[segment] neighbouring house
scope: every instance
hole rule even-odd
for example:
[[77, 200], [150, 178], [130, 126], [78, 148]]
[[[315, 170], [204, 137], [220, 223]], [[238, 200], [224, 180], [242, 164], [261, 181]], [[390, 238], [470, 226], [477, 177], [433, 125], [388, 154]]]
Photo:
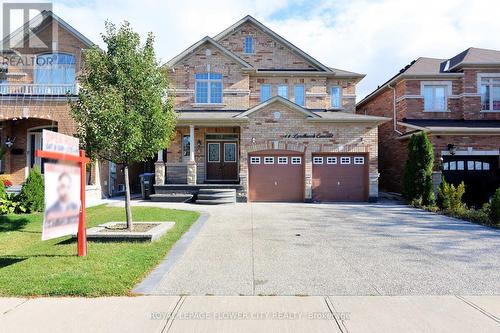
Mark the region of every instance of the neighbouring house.
[[[0, 144], [6, 151], [0, 162], [0, 173], [8, 176], [17, 190], [25, 180], [31, 168], [38, 166], [43, 173], [45, 160], [35, 156], [35, 151], [42, 146], [42, 130], [47, 129], [70, 135], [75, 134], [76, 125], [70, 114], [69, 99], [75, 99], [78, 93], [78, 77], [82, 68], [82, 53], [94, 44], [66, 22], [50, 11], [43, 12], [15, 31], [2, 41], [2, 50], [0, 56]], [[89, 198], [111, 195], [120, 192], [123, 176], [119, 167], [103, 161], [88, 168], [87, 190]]]
[[155, 200], [184, 200], [183, 194], [195, 194], [202, 189], [221, 189], [228, 188], [236, 190], [239, 201], [361, 201], [376, 200], [378, 193], [378, 175], [377, 127], [388, 118], [355, 114], [356, 85], [365, 75], [325, 66], [249, 15], [213, 37], [204, 37], [167, 63], [178, 117], [174, 140], [169, 148], [159, 153], [155, 166], [156, 192]]
[[468, 204], [478, 206], [487, 201], [500, 185], [499, 160], [500, 134], [500, 51], [476, 48], [472, 47], [449, 59], [441, 59], [421, 57], [411, 63], [357, 104], [356, 114], [390, 117], [393, 121], [381, 125], [379, 129], [379, 166], [381, 174], [380, 181], [381, 188], [390, 191], [401, 192], [404, 165], [406, 160], [408, 139], [413, 133], [426, 132], [429, 136], [435, 151], [434, 182], [436, 187], [440, 182], [442, 174], [447, 181], [457, 184], [463, 180], [466, 186], [465, 200]]

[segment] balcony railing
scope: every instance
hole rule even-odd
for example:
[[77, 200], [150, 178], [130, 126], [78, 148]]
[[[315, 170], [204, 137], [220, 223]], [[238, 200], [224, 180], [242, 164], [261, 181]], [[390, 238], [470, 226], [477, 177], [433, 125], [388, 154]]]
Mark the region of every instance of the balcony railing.
[[63, 96], [68, 94], [72, 95], [76, 95], [78, 91], [76, 84], [16, 84], [4, 83], [0, 85], [0, 95], [29, 95], [38, 96], [42, 95], [51, 96], [56, 96], [54, 95]]

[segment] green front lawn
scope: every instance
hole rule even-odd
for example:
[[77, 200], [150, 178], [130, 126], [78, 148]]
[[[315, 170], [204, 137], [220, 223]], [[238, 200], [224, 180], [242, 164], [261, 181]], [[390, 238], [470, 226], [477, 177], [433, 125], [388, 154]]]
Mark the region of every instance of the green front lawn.
[[[88, 256], [82, 259], [76, 256], [77, 247], [76, 242], [66, 237], [41, 242], [42, 214], [16, 215], [0, 216], [0, 296], [61, 295], [95, 296], [108, 295], [127, 295], [135, 285], [163, 259], [172, 246], [190, 227], [199, 216], [197, 212], [145, 207], [132, 207], [134, 221], [176, 221], [175, 226], [157, 242], [151, 243], [129, 242], [88, 242]], [[103, 205], [87, 209], [87, 228], [106, 222], [125, 220], [123, 208], [107, 207]]]

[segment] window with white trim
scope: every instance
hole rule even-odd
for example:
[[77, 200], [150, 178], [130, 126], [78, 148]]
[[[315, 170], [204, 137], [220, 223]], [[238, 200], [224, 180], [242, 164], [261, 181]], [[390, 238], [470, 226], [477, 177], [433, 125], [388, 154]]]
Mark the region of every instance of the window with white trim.
[[481, 111], [500, 111], [500, 77], [482, 77], [481, 80], [480, 95], [481, 93]]
[[331, 102], [331, 108], [338, 109], [342, 108], [341, 107], [341, 87], [337, 86], [335, 86], [330, 88]]
[[327, 157], [327, 164], [337, 164], [337, 157], [334, 157], [331, 156]]
[[294, 88], [294, 98], [295, 104], [302, 106], [305, 106], [305, 89], [304, 85], [296, 85]]
[[274, 164], [274, 157], [264, 157], [264, 164]]
[[314, 156], [313, 159], [313, 164], [323, 164], [323, 157], [319, 156]]
[[244, 53], [248, 54], [252, 54], [254, 52], [253, 43], [253, 37], [251, 36], [246, 36], [244, 42]]
[[434, 85], [426, 84], [423, 86], [424, 104], [424, 111], [444, 112], [447, 111], [447, 96], [446, 91], [448, 87], [447, 85]]
[[199, 73], [195, 75], [195, 103], [202, 104], [218, 104], [222, 103], [222, 74], [218, 73]]
[[364, 157], [354, 157], [354, 164], [364, 164]]
[[280, 96], [284, 98], [288, 99], [288, 86], [286, 85], [279, 85], [278, 88], [277, 93], [278, 91], [278, 96]]
[[270, 84], [261, 84], [260, 89], [260, 101], [263, 102], [271, 98], [271, 88]]
[[250, 163], [253, 164], [260, 164], [261, 162], [261, 158], [256, 156], [252, 156], [250, 159]]
[[302, 161], [301, 157], [295, 157], [295, 156], [291, 158], [291, 164], [292, 164], [296, 165], [301, 164], [301, 159]]
[[342, 164], [351, 164], [351, 158], [349, 157], [341, 157], [340, 162]]
[[288, 164], [288, 157], [278, 157], [278, 164]]

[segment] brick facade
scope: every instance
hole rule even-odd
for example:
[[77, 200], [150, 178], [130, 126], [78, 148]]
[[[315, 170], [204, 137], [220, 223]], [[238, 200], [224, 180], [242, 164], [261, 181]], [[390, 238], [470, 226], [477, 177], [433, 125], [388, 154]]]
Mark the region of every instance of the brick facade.
[[[157, 183], [190, 183], [189, 153], [183, 154], [182, 145], [183, 136], [190, 136], [190, 125], [194, 127], [195, 159], [197, 183], [204, 183], [206, 179], [206, 134], [237, 134], [239, 183], [246, 189], [240, 195], [245, 196], [248, 185], [248, 154], [259, 150], [282, 149], [304, 153], [305, 159], [305, 199], [311, 201], [312, 152], [351, 152], [368, 153], [369, 159], [370, 197], [375, 198], [378, 194], [378, 174], [377, 125], [381, 120], [349, 121], [311, 121], [311, 116], [288, 106], [283, 102], [274, 102], [252, 113], [243, 119], [234, 118], [234, 122], [227, 121], [219, 126], [216, 118], [212, 119], [209, 115], [231, 111], [237, 114], [261, 105], [261, 85], [268, 84], [271, 88], [271, 96], [276, 96], [279, 85], [288, 85], [288, 100], [295, 102], [295, 85], [304, 85], [306, 110], [331, 112], [331, 86], [341, 87], [340, 109], [334, 112], [350, 114], [355, 119], [356, 84], [363, 75], [343, 71], [342, 76], [320, 67], [315, 63], [255, 24], [250, 20], [233, 29], [227, 35], [215, 38], [217, 43], [250, 65], [246, 66], [221, 50], [210, 40], [206, 40], [170, 64], [170, 74], [172, 79], [175, 108], [182, 118], [183, 114], [195, 115], [200, 110], [205, 122], [185, 121], [177, 126], [175, 137], [164, 155], [164, 163], [157, 163]], [[223, 73], [223, 102], [219, 105], [196, 105], [195, 100], [195, 74], [208, 72]], [[332, 134], [331, 138], [292, 139], [283, 136], [294, 133], [321, 133]], [[244, 41], [247, 36], [253, 36], [254, 53], [244, 53]], [[275, 119], [275, 112], [280, 112], [280, 119]]]
[[[48, 126], [54, 126], [58, 132], [72, 136], [76, 131], [76, 125], [70, 114], [68, 99], [63, 93], [56, 95], [40, 90], [31, 90], [35, 82], [34, 75], [37, 55], [48, 53], [46, 49], [22, 47], [13, 49], [17, 55], [9, 54], [3, 55], [2, 62], [8, 62], [8, 74], [4, 83], [8, 84], [9, 94], [4, 91], [0, 98], [0, 144], [4, 144], [7, 137], [16, 137], [13, 147], [6, 152], [2, 162], [2, 172], [9, 175], [12, 179], [14, 185], [19, 185], [23, 183], [28, 172], [28, 158], [30, 151], [28, 143], [28, 130]], [[54, 48], [53, 53], [61, 53], [71, 55], [75, 57], [76, 78], [80, 74], [82, 67], [82, 51], [89, 46], [74, 34], [66, 29], [50, 16], [46, 18], [47, 25], [57, 29], [57, 34], [52, 34], [52, 29], [46, 28], [36, 32], [36, 37], [44, 43]], [[100, 188], [107, 189], [108, 172], [101, 164]], [[91, 183], [95, 182], [95, 166], [91, 172]], [[53, 43], [52, 36], [57, 36], [57, 41]], [[35, 89], [46, 89], [42, 84]], [[109, 194], [104, 190], [105, 195]]]
[[[455, 76], [436, 76], [423, 79], [409, 78], [402, 78], [394, 80], [391, 85], [394, 89], [384, 86], [373, 95], [360, 102], [357, 106], [356, 113], [361, 114], [394, 118], [393, 108], [394, 104], [394, 91], [396, 103], [396, 122], [403, 122], [408, 119], [415, 119], [436, 120], [440, 119], [457, 120], [500, 120], [500, 112], [482, 112], [480, 103], [481, 99], [478, 88], [478, 73], [500, 73], [499, 68], [463, 68]], [[379, 134], [378, 147], [379, 151], [380, 187], [385, 190], [399, 192], [403, 190], [403, 175], [404, 165], [407, 158], [407, 149], [408, 139], [400, 139], [402, 135], [414, 131], [416, 128], [409, 128], [388, 122], [379, 127]], [[430, 132], [429, 137], [434, 146], [435, 158], [434, 171], [440, 173], [440, 166], [441, 152], [448, 150], [448, 145], [454, 145], [460, 150], [473, 150], [477, 152], [496, 150], [500, 149], [500, 135], [473, 133], [464, 134], [454, 133], [435, 133]], [[430, 112], [424, 111], [424, 98], [420, 87], [424, 81], [450, 82], [451, 92], [447, 97], [447, 112]]]

